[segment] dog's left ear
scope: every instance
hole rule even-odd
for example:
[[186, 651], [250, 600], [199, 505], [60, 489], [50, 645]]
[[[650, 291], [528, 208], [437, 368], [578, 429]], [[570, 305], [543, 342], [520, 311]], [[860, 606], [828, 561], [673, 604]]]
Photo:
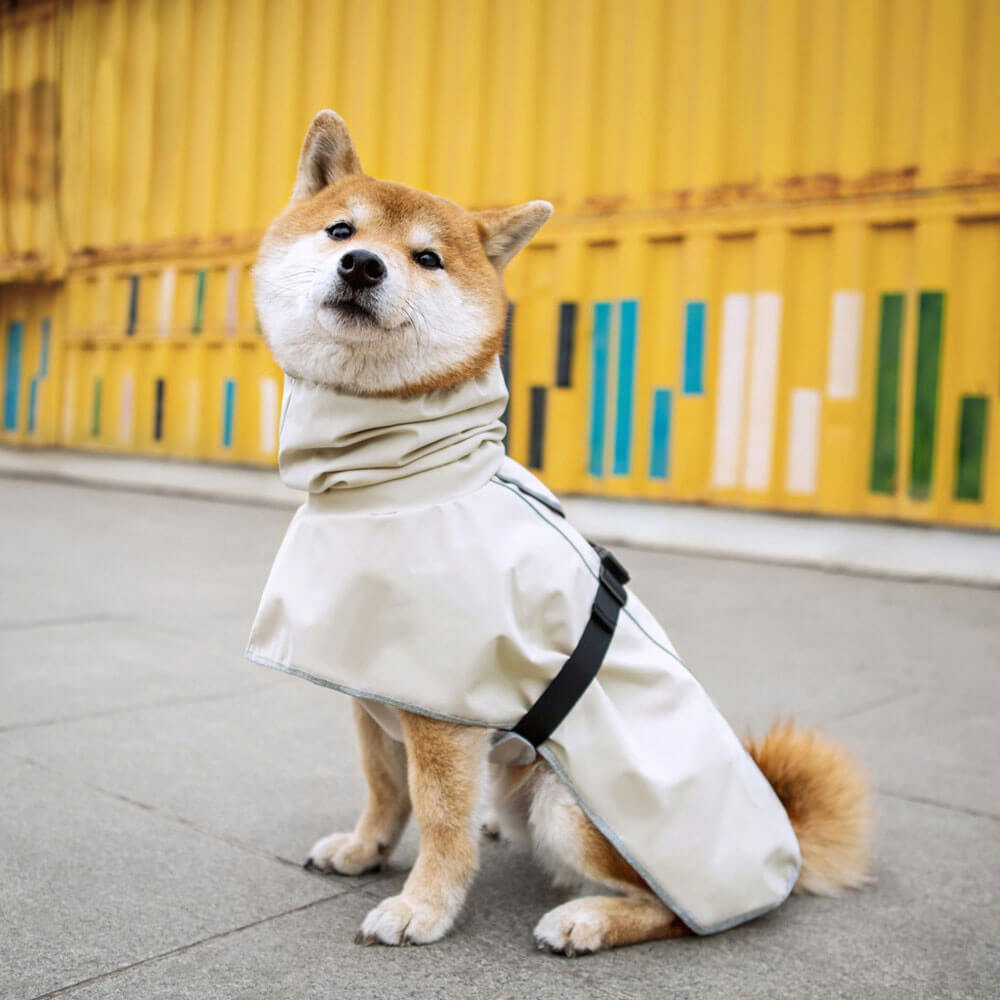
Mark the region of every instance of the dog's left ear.
[[361, 165], [348, 129], [341, 117], [336, 112], [327, 109], [316, 113], [304, 140], [299, 161], [296, 180], [291, 200], [295, 202], [311, 198], [321, 190], [347, 174], [362, 172]]
[[498, 271], [502, 271], [510, 261], [531, 239], [552, 214], [553, 206], [548, 202], [539, 200], [526, 203], [512, 208], [482, 211], [475, 214], [482, 244], [487, 256]]

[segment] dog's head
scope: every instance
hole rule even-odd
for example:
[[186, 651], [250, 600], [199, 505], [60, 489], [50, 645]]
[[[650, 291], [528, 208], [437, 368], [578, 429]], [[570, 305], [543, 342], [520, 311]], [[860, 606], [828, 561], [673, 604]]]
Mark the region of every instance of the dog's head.
[[551, 215], [551, 204], [539, 200], [505, 210], [470, 212], [441, 197], [365, 175], [345, 124], [330, 110], [318, 112], [304, 140], [291, 202], [270, 226], [262, 242], [254, 272], [256, 305], [262, 329], [274, 356], [287, 373], [358, 395], [410, 395], [459, 384], [484, 372], [501, 349], [507, 304], [500, 277], [507, 264]]

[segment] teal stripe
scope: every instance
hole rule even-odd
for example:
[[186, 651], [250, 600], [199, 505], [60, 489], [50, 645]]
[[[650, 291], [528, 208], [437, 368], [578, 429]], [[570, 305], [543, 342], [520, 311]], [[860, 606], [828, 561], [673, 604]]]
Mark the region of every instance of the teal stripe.
[[670, 445], [672, 394], [670, 389], [656, 389], [653, 395], [653, 412], [651, 438], [650, 478], [667, 479], [670, 473]]
[[899, 390], [899, 372], [904, 303], [902, 293], [887, 293], [882, 295], [875, 393], [876, 404], [871, 463], [870, 488], [872, 493], [893, 494], [896, 488], [898, 400]]
[[207, 274], [206, 270], [202, 269], [197, 272], [194, 311], [194, 316], [191, 331], [194, 335], [202, 332], [205, 289]]
[[683, 369], [683, 393], [688, 394], [704, 394], [704, 353], [706, 306], [705, 301], [688, 301], [685, 308], [685, 323]]
[[12, 431], [17, 430], [18, 416], [21, 360], [23, 335], [23, 323], [19, 321], [11, 321], [8, 325], [6, 343], [6, 354], [4, 392], [4, 414], [3, 425], [5, 430]]
[[620, 303], [620, 323], [617, 384], [613, 473], [617, 475], [626, 475], [630, 472], [631, 452], [633, 432], [633, 415], [638, 306], [637, 300], [626, 300]]
[[608, 381], [608, 364], [611, 316], [611, 303], [599, 302], [594, 304], [594, 320], [592, 354], [593, 369], [592, 375], [590, 446], [589, 472], [592, 476], [599, 477], [603, 475], [603, 463], [605, 439], [606, 408]]
[[961, 402], [955, 489], [955, 498], [961, 500], [981, 501], [982, 496], [983, 459], [985, 451], [988, 410], [988, 399], [983, 396], [963, 396]]
[[229, 448], [232, 444], [235, 406], [236, 398], [236, 382], [232, 379], [225, 379], [224, 384], [224, 396], [222, 438], [222, 447]]

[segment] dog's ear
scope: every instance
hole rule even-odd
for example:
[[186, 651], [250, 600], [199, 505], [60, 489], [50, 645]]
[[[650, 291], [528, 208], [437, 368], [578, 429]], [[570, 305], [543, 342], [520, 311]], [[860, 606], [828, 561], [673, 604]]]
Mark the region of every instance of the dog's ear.
[[547, 201], [532, 201], [527, 203], [506, 209], [480, 211], [475, 215], [482, 243], [487, 256], [498, 271], [502, 271], [510, 261], [531, 239], [552, 214], [553, 206]]
[[291, 200], [295, 202], [311, 198], [325, 187], [346, 175], [353, 173], [361, 173], [361, 165], [348, 129], [339, 115], [329, 109], [318, 111], [311, 124], [302, 146], [296, 179]]

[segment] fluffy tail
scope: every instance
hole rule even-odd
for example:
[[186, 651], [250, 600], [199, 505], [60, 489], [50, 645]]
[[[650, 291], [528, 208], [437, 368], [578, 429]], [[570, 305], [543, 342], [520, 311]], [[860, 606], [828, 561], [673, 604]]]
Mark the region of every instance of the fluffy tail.
[[828, 740], [817, 731], [799, 729], [790, 721], [775, 724], [761, 741], [748, 740], [745, 747], [771, 785], [784, 806], [799, 841], [802, 857], [802, 869], [794, 890], [826, 895], [837, 895], [846, 888], [858, 888], [870, 882], [870, 805], [867, 779], [846, 750]]

